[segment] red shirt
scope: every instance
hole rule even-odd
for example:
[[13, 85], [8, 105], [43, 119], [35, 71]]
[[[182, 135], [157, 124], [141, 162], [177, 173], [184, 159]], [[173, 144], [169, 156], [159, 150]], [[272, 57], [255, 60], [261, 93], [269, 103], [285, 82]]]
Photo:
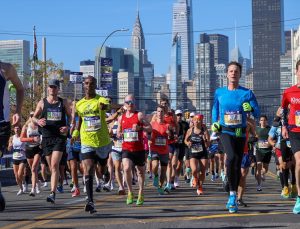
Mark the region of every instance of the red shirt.
[[143, 132], [142, 130], [138, 131], [133, 131], [132, 128], [133, 125], [136, 124], [139, 126], [143, 126], [142, 125], [138, 118], [138, 113], [136, 110], [133, 115], [129, 118], [126, 117], [126, 113], [122, 115], [121, 124], [121, 128], [123, 135], [122, 151], [123, 150], [129, 151], [131, 152], [144, 151], [143, 136]]
[[168, 124], [164, 123], [159, 123], [156, 121], [155, 121], [151, 123], [152, 127], [151, 143], [150, 148], [151, 146], [151, 151], [155, 152], [159, 154], [168, 154], [169, 151], [168, 148], [167, 142], [168, 136], [167, 134]]
[[282, 108], [284, 109], [288, 109], [289, 107], [289, 114], [288, 123], [290, 127], [290, 131], [295, 132], [300, 132], [300, 88], [297, 87], [297, 85], [295, 85], [291, 87], [286, 89], [283, 94], [282, 101]]

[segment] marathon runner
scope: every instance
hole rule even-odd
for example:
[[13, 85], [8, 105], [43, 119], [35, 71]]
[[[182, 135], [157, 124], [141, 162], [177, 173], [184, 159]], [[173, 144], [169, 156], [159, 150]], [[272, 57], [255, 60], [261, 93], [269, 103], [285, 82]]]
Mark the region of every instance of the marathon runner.
[[213, 132], [221, 132], [220, 138], [225, 152], [227, 156], [226, 162], [227, 166], [227, 175], [229, 183], [230, 193], [229, 199], [226, 206], [230, 213], [234, 213], [238, 211], [237, 198], [237, 191], [241, 173], [241, 164], [245, 142], [246, 121], [247, 113], [250, 112], [257, 118], [259, 114], [259, 108], [255, 97], [252, 91], [246, 88], [239, 86], [239, 82], [241, 75], [242, 66], [237, 62], [230, 62], [227, 67], [227, 72], [228, 86], [217, 89], [215, 93], [214, 102], [212, 113], [212, 121], [213, 123], [211, 127]]
[[[12, 117], [12, 126], [19, 125], [21, 120], [21, 111], [23, 103], [24, 95], [24, 89], [15, 69], [12, 65], [8, 63], [4, 63], [0, 61], [0, 159], [7, 150], [8, 143], [10, 136], [11, 127], [10, 120], [10, 107], [9, 102], [10, 104], [9, 93], [9, 86], [8, 81], [10, 81], [16, 89], [16, 108], [15, 113]], [[5, 200], [2, 194], [1, 189], [1, 180], [0, 182], [0, 211], [4, 210], [6, 205]]]

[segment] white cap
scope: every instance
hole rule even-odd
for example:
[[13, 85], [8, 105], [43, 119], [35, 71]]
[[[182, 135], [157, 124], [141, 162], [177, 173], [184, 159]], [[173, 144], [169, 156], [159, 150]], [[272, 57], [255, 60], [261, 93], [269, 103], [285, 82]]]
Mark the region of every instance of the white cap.
[[194, 117], [195, 115], [194, 111], [193, 113], [192, 111], [190, 114], [190, 117]]
[[175, 115], [184, 113], [181, 111], [183, 110], [176, 110], [175, 113]]

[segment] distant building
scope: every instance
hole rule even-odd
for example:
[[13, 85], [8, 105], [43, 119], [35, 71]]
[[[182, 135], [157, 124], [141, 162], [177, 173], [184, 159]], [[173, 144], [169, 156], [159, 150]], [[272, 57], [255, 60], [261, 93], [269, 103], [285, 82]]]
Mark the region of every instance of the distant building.
[[246, 75], [245, 78], [245, 87], [251, 90], [253, 90], [253, 71], [251, 68]]
[[15, 66], [18, 75], [25, 85], [27, 84], [26, 80], [28, 80], [30, 75], [31, 70], [29, 69], [31, 68], [30, 63], [30, 42], [25, 40], [0, 40], [0, 61], [2, 62], [6, 62], [10, 63]]
[[223, 64], [227, 65], [229, 61], [228, 62], [229, 55], [228, 50], [229, 50], [228, 46], [229, 42], [228, 41], [228, 37], [224, 35], [220, 34], [208, 34], [210, 43], [213, 44], [214, 50], [214, 65]]
[[219, 64], [215, 65], [215, 67], [217, 80], [216, 83], [216, 88], [227, 86], [227, 73], [226, 71], [227, 65], [223, 64]]
[[129, 94], [134, 94], [134, 78], [133, 73], [127, 72], [123, 69], [120, 69], [118, 73], [118, 97], [117, 95], [118, 100], [117, 100], [119, 104], [123, 104], [124, 102], [125, 96], [127, 96]]
[[88, 75], [95, 76], [95, 61], [87, 60], [83, 60], [85, 61], [80, 61], [80, 72], [84, 73], [83, 74], [83, 78], [87, 77]]
[[172, 34], [172, 38], [178, 35], [181, 39], [181, 65], [182, 69], [181, 73], [182, 81], [184, 81], [192, 79], [194, 70], [194, 57], [193, 28], [192, 5], [192, 0], [177, 0], [173, 5], [173, 11]]

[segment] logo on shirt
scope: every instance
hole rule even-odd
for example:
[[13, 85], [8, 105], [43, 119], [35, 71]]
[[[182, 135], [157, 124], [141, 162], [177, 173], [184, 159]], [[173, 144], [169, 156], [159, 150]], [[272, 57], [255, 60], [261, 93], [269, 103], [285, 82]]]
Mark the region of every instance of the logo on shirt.
[[291, 97], [291, 104], [300, 104], [300, 98]]

